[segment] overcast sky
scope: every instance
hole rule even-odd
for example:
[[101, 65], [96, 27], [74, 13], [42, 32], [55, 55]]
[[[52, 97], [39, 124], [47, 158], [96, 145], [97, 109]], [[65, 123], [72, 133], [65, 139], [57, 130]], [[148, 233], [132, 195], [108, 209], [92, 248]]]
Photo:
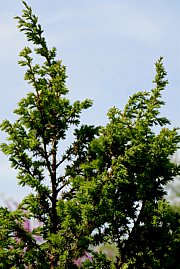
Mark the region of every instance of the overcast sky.
[[[162, 111], [171, 121], [173, 127], [180, 126], [180, 18], [180, 0], [174, 0], [58, 0], [30, 0], [26, 2], [32, 6], [33, 10], [39, 18], [40, 22], [45, 30], [45, 35], [50, 47], [55, 46], [58, 51], [58, 56], [67, 67], [68, 78], [67, 83], [70, 90], [70, 96], [71, 100], [90, 98], [94, 100], [94, 106], [82, 115], [83, 122], [94, 124], [105, 124], [107, 120], [106, 116], [108, 109], [114, 105], [122, 109], [130, 95], [140, 90], [150, 90], [153, 86], [152, 81], [154, 77], [154, 63], [160, 56], [164, 56], [164, 62], [168, 75], [169, 84], [163, 96], [166, 104]], [[14, 120], [12, 111], [17, 107], [17, 103], [29, 90], [23, 79], [24, 70], [17, 64], [19, 51], [27, 44], [22, 33], [18, 33], [17, 22], [12, 18], [16, 15], [21, 15], [22, 3], [18, 0], [1, 0], [0, 7], [0, 95], [0, 121], [6, 118]], [[0, 153], [0, 192], [7, 198], [11, 197], [19, 201], [25, 193], [23, 189], [17, 186], [15, 172], [11, 169], [7, 158]], [[4, 134], [0, 134], [0, 140], [4, 140]]]

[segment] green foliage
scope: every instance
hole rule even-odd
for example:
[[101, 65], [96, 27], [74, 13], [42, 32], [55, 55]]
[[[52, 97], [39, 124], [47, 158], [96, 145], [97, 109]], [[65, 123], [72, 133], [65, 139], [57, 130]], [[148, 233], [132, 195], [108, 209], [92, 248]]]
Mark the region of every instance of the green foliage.
[[[27, 268], [24, 266], [31, 266], [35, 268], [48, 268], [45, 261], [44, 256], [44, 252], [38, 244], [30, 231], [26, 230], [23, 224], [24, 220], [27, 216], [23, 211], [17, 210], [11, 212], [6, 208], [0, 207], [0, 223], [1, 227], [0, 232], [0, 268]], [[27, 267], [30, 268], [32, 267]]]
[[[13, 123], [5, 119], [1, 125], [1, 130], [6, 132], [8, 142], [1, 144], [1, 150], [8, 156], [12, 166], [18, 171], [18, 181], [21, 186], [31, 186], [32, 192], [22, 200], [17, 210], [11, 212], [6, 208], [0, 208], [0, 268], [55, 268], [68, 269], [77, 268], [76, 261], [86, 253], [90, 253], [91, 257], [80, 264], [81, 268], [122, 268], [135, 269], [148, 268], [157, 269], [179, 268], [178, 261], [178, 250], [180, 245], [179, 230], [179, 213], [173, 210], [164, 199], [166, 184], [180, 174], [180, 166], [171, 161], [171, 157], [177, 150], [180, 137], [176, 128], [168, 129], [169, 120], [161, 116], [160, 109], [164, 104], [161, 95], [167, 84], [166, 75], [162, 57], [155, 63], [156, 75], [154, 81], [155, 87], [150, 92], [138, 92], [131, 97], [122, 111], [115, 107], [111, 108], [108, 113], [109, 123], [103, 127], [80, 125], [80, 115], [83, 110], [91, 107], [92, 101], [88, 99], [82, 102], [78, 101], [71, 104], [68, 98], [68, 90], [66, 86], [66, 68], [61, 61], [56, 60], [56, 48], [48, 49], [41, 26], [29, 6], [23, 1], [25, 8], [21, 17], [16, 17], [20, 31], [24, 32], [29, 42], [33, 44], [34, 50], [27, 46], [21, 51], [19, 64], [27, 68], [24, 79], [32, 86], [32, 91], [18, 103], [18, 107], [14, 112], [17, 116], [17, 120]], [[29, 232], [24, 226], [25, 219], [39, 221], [41, 225]], [[74, 128], [74, 140], [66, 149], [63, 144], [68, 134]], [[114, 255], [110, 258], [101, 246], [105, 243], [106, 248], [114, 249]], [[35, 55], [40, 57], [40, 64], [34, 64], [33, 60]], [[37, 241], [37, 236], [41, 237], [41, 242]]]

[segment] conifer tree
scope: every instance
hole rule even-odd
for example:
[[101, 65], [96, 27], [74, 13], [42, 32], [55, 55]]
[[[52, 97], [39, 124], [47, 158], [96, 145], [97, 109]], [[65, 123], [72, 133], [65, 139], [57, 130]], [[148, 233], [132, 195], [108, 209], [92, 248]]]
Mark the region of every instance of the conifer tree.
[[[176, 152], [180, 139], [177, 128], [169, 129], [169, 120], [161, 116], [160, 109], [163, 104], [161, 94], [167, 85], [166, 74], [161, 57], [156, 63], [156, 75], [154, 81], [154, 88], [148, 92], [138, 92], [131, 97], [122, 111], [115, 107], [111, 108], [108, 113], [109, 123], [105, 126], [80, 125], [80, 115], [83, 110], [92, 106], [92, 101], [88, 99], [71, 103], [68, 97], [68, 90], [66, 86], [66, 68], [61, 61], [56, 59], [56, 48], [49, 49], [36, 15], [32, 14], [32, 9], [23, 0], [24, 8], [22, 17], [16, 17], [19, 29], [25, 34], [30, 45], [21, 50], [19, 64], [27, 69], [24, 78], [31, 85], [32, 89], [18, 104], [18, 108], [13, 111], [18, 118], [13, 124], [8, 120], [4, 120], [1, 125], [1, 130], [7, 133], [7, 142], [1, 144], [1, 150], [9, 157], [12, 167], [18, 171], [18, 183], [22, 186], [29, 186], [33, 191], [23, 199], [16, 210], [10, 211], [6, 208], [0, 207], [0, 268], [51, 268], [70, 269], [79, 266], [83, 268], [129, 268], [138, 269], [143, 268], [162, 269], [179, 268], [178, 259], [178, 250], [180, 245], [179, 232], [179, 213], [173, 210], [164, 198], [166, 184], [180, 174], [179, 166], [171, 161], [171, 156]], [[115, 251], [114, 258], [109, 258], [105, 253], [99, 252], [95, 247], [106, 242], [114, 247]], [[27, 230], [24, 224], [26, 220], [30, 221], [37, 220], [40, 225], [31, 231]], [[64, 142], [74, 126], [73, 140], [66, 149]], [[87, 258], [84, 262], [77, 263], [78, 259], [83, 256]], [[40, 57], [39, 64], [34, 63], [34, 59]], [[160, 131], [155, 130], [158, 125]]]

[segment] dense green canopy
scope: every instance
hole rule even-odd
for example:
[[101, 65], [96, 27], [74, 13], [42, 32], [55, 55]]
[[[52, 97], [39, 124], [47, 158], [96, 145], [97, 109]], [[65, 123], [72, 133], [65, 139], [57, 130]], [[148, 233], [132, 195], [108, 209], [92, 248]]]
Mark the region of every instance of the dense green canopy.
[[[161, 58], [155, 63], [156, 73], [153, 90], [145, 92], [138, 92], [131, 97], [122, 111], [113, 106], [108, 113], [108, 123], [104, 126], [80, 125], [80, 115], [83, 110], [92, 106], [92, 100], [70, 102], [66, 85], [66, 68], [60, 60], [56, 60], [56, 48], [48, 49], [41, 26], [29, 6], [23, 1], [25, 8], [21, 17], [16, 17], [20, 31], [24, 32], [31, 47], [26, 47], [21, 51], [19, 64], [27, 68], [24, 79], [32, 86], [32, 91], [18, 103], [18, 107], [14, 112], [17, 116], [17, 120], [13, 123], [5, 119], [1, 125], [1, 130], [7, 133], [7, 142], [1, 144], [2, 151], [8, 156], [12, 166], [18, 171], [18, 183], [22, 186], [31, 186], [32, 192], [24, 198], [15, 211], [11, 211], [6, 208], [0, 207], [0, 268], [51, 268], [70, 269], [79, 266], [83, 268], [117, 268], [140, 269], [144, 268], [159, 269], [179, 269], [178, 251], [180, 247], [179, 226], [179, 213], [172, 208], [165, 199], [165, 186], [180, 174], [180, 166], [172, 162], [171, 157], [177, 151], [180, 138], [177, 128], [169, 129], [170, 121], [160, 114], [161, 107], [164, 103], [161, 94], [167, 85], [166, 72]], [[74, 127], [73, 140], [66, 149], [63, 144], [68, 134]], [[39, 222], [38, 227], [28, 230], [25, 224], [34, 220]], [[110, 256], [102, 249], [105, 243], [115, 252]], [[33, 59], [40, 56], [40, 64], [36, 64]]]

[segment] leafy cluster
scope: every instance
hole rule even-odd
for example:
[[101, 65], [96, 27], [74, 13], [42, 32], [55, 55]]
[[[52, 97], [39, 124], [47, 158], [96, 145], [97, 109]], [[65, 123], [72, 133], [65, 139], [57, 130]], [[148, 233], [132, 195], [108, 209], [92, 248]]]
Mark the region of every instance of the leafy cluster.
[[[32, 192], [22, 200], [17, 209], [11, 212], [6, 208], [0, 207], [0, 268], [50, 268], [73, 269], [79, 266], [83, 268], [118, 268], [139, 269], [144, 268], [161, 269], [180, 268], [178, 262], [178, 250], [180, 246], [179, 225], [179, 213], [171, 208], [164, 198], [166, 184], [180, 174], [180, 167], [171, 161], [171, 157], [177, 150], [180, 137], [176, 128], [171, 129], [167, 127], [170, 122], [160, 114], [160, 108], [164, 104], [161, 95], [167, 84], [166, 75], [162, 57], [155, 63], [156, 75], [154, 81], [154, 88], [148, 92], [138, 92], [131, 97], [122, 111], [115, 107], [111, 108], [108, 113], [108, 125], [99, 127], [88, 125], [80, 125], [80, 115], [83, 110], [89, 108], [92, 104], [92, 100], [78, 101], [71, 104], [68, 98], [68, 90], [66, 86], [66, 68], [61, 61], [56, 60], [56, 48], [49, 49], [43, 35], [43, 31], [37, 17], [32, 13], [32, 9], [23, 1], [25, 8], [21, 17], [16, 17], [20, 31], [24, 32], [29, 42], [33, 44], [34, 50], [27, 46], [21, 51], [19, 64], [27, 68], [24, 79], [32, 86], [32, 91], [18, 103], [18, 107], [14, 112], [17, 116], [17, 120], [13, 123], [5, 119], [1, 125], [1, 130], [7, 132], [7, 142], [1, 144], [1, 150], [8, 156], [12, 166], [18, 170], [18, 181], [21, 186], [31, 186]], [[30, 232], [24, 228], [24, 220], [36, 220], [41, 224]], [[114, 250], [114, 254], [110, 257], [101, 248], [106, 241]], [[73, 140], [66, 149], [64, 143], [68, 133], [74, 127]], [[33, 57], [40, 56], [40, 64], [34, 64]], [[88, 255], [82, 263], [76, 263], [79, 258]], [[37, 236], [41, 238], [41, 243], [36, 240]]]

